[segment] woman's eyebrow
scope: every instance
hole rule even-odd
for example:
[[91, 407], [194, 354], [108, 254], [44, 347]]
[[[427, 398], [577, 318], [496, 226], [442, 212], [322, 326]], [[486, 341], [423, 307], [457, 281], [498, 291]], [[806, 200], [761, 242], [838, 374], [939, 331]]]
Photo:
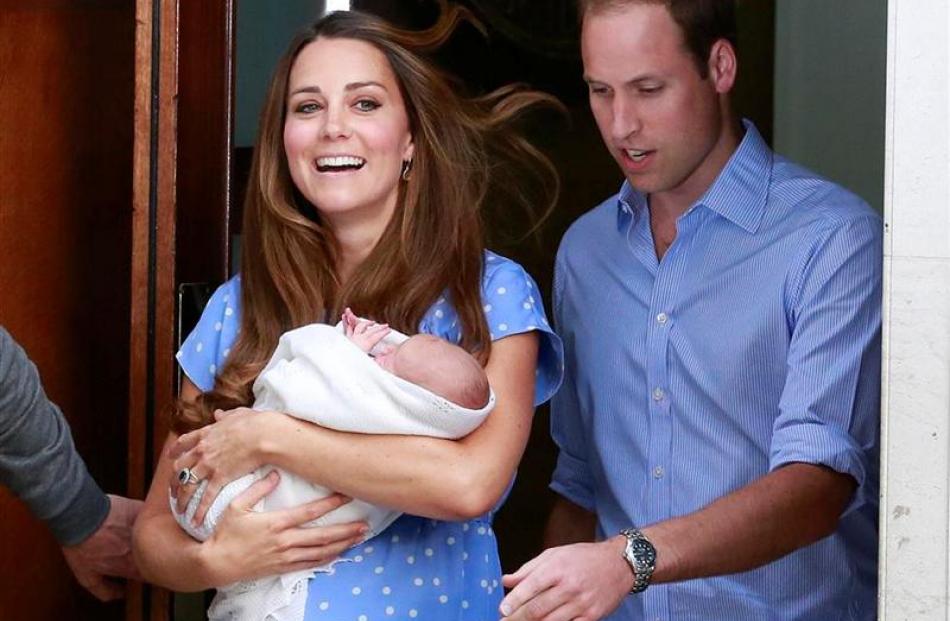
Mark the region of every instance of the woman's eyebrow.
[[349, 91], [356, 90], [360, 88], [368, 87], [373, 86], [378, 87], [385, 91], [389, 90], [383, 85], [384, 84], [371, 80], [369, 81], [354, 82], [346, 85], [344, 89], [345, 91]]
[[[368, 81], [364, 81], [348, 83], [343, 89], [348, 92], [353, 90], [357, 90], [361, 88], [374, 86], [388, 92], [386, 86], [379, 82], [370, 80]], [[314, 86], [306, 86], [293, 90], [290, 94], [290, 96], [305, 93], [320, 94], [322, 91], [319, 86], [312, 85]]]

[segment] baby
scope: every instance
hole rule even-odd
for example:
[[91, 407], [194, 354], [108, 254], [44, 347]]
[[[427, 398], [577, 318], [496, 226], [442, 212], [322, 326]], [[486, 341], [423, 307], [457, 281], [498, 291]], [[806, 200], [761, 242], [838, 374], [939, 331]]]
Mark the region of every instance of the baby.
[[345, 336], [362, 350], [371, 356], [380, 367], [405, 380], [422, 387], [464, 408], [479, 409], [486, 405], [490, 396], [490, 389], [486, 373], [476, 359], [462, 348], [432, 335], [418, 334], [410, 337], [398, 345], [382, 344], [383, 339], [392, 332], [388, 325], [359, 318], [347, 307], [342, 318]]
[[[480, 425], [494, 408], [494, 396], [479, 361], [459, 347], [431, 335], [406, 336], [382, 324], [362, 319], [346, 309], [337, 327], [316, 323], [283, 333], [272, 356], [254, 384], [254, 409], [278, 411], [328, 428], [355, 433], [419, 435], [455, 439], [463, 437]], [[330, 565], [321, 568], [262, 578], [220, 588], [209, 611], [209, 619], [269, 619], [302, 620], [309, 578], [316, 571], [330, 571]], [[281, 469], [265, 466], [224, 486], [198, 526], [191, 522], [208, 482], [200, 482], [184, 513], [178, 513], [174, 496], [169, 498], [173, 515], [185, 531], [200, 541], [210, 537], [222, 513], [235, 497], [274, 468], [280, 472], [280, 483], [255, 509], [265, 511], [287, 508], [329, 495], [332, 491]], [[326, 525], [365, 520], [369, 527], [368, 538], [380, 533], [401, 514], [397, 511], [355, 499], [309, 524]]]

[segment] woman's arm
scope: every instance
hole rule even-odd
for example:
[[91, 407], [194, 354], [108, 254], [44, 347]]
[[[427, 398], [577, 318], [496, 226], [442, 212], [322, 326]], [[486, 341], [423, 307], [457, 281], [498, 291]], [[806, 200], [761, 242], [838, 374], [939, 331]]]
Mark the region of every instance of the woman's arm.
[[[277, 485], [276, 473], [256, 483], [233, 502], [222, 517], [213, 536], [203, 544], [193, 540], [177, 524], [171, 514], [168, 502], [168, 483], [173, 471], [172, 461], [163, 449], [145, 504], [134, 527], [133, 540], [134, 553], [142, 574], [146, 580], [176, 591], [198, 591], [254, 577], [314, 567], [325, 563], [362, 539], [366, 525], [355, 523], [329, 527], [300, 528], [301, 524], [313, 520], [345, 503], [346, 499], [337, 495], [290, 509], [265, 513], [252, 512], [251, 508]], [[199, 392], [190, 381], [185, 380], [181, 398], [193, 399]], [[169, 435], [166, 448], [176, 440], [175, 435]]]
[[[211, 481], [203, 499], [210, 505], [222, 482], [265, 463], [274, 464], [314, 482], [353, 497], [417, 515], [450, 520], [468, 519], [485, 513], [495, 505], [508, 486], [523, 453], [530, 432], [539, 341], [537, 333], [531, 332], [507, 337], [494, 342], [486, 370], [496, 397], [496, 407], [483, 424], [462, 440], [448, 440], [416, 436], [356, 434], [333, 431], [278, 413], [243, 409], [222, 417], [216, 424], [181, 437], [174, 450], [176, 467], [189, 466]], [[206, 506], [201, 506], [195, 517], [201, 519]]]

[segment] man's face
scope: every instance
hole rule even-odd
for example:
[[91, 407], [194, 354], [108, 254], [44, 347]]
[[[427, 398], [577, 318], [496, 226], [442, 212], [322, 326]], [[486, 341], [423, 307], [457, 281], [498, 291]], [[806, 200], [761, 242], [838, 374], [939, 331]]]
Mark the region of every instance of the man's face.
[[631, 3], [624, 6], [590, 13], [584, 19], [581, 38], [583, 61], [591, 108], [606, 146], [633, 187], [646, 194], [668, 194], [690, 202], [696, 200], [717, 176], [722, 164], [711, 155], [721, 138], [725, 124], [714, 74], [702, 79], [695, 61], [686, 48], [681, 30], [663, 4]]

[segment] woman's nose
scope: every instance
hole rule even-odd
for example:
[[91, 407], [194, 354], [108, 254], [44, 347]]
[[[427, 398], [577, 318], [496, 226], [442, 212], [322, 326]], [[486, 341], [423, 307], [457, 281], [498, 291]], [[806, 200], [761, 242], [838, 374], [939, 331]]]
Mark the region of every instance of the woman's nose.
[[344, 110], [340, 107], [328, 107], [325, 116], [325, 120], [323, 128], [323, 136], [328, 139], [334, 139], [345, 138], [350, 135], [350, 130], [348, 121]]

